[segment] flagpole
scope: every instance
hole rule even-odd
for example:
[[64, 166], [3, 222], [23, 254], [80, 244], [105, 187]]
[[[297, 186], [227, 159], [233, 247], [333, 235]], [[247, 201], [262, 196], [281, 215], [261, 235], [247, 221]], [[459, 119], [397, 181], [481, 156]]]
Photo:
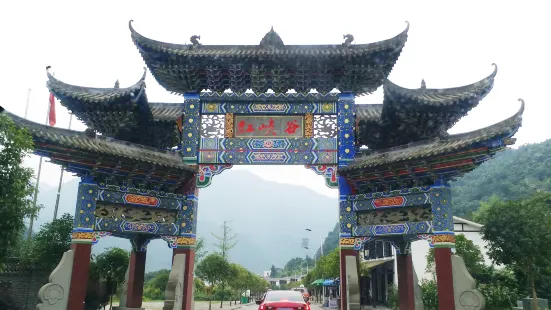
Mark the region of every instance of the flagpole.
[[30, 100], [31, 89], [30, 88], [28, 89], [26, 105], [24, 117], [26, 120], [27, 118], [28, 111]]
[[[40, 178], [41, 174], [41, 170], [43, 161], [43, 157], [41, 155], [40, 157], [39, 166], [37, 174], [37, 179], [36, 181], [34, 194], [33, 201], [33, 209], [36, 209], [37, 202], [37, 198], [39, 187]], [[30, 219], [28, 237], [29, 241], [32, 237], [32, 234], [34, 221], [35, 213], [34, 215], [34, 211]], [[48, 104], [48, 108], [47, 109], [45, 125], [48, 126], [49, 120], [50, 108], [50, 104]], [[49, 69], [48, 67], [47, 70]]]
[[[61, 189], [64, 173], [64, 168], [62, 165], [61, 169], [61, 173], [58, 186], [56, 201], [53, 220], [56, 220], [57, 216], [58, 209], [60, 197]], [[70, 117], [68, 129], [70, 130], [71, 128], [71, 126], [73, 114], [70, 114]]]

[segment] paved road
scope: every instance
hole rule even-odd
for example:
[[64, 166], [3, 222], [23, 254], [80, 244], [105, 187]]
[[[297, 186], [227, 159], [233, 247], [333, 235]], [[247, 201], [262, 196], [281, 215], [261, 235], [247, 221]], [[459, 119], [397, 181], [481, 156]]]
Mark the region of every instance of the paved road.
[[[241, 304], [233, 305], [230, 307], [228, 303], [224, 303], [224, 307], [221, 310], [234, 310], [238, 309], [243, 310], [255, 310], [259, 307], [253, 302], [245, 305]], [[143, 302], [141, 306], [147, 310], [162, 310], [163, 302], [159, 301], [155, 301], [153, 302]], [[195, 310], [208, 310], [208, 302], [199, 301], [195, 303]], [[220, 310], [219, 302], [213, 302], [212, 306], [212, 310]], [[312, 304], [311, 307], [312, 310], [322, 310], [321, 306]]]
[[[256, 310], [256, 304], [252, 303], [248, 305], [242, 305], [240, 304], [229, 306], [229, 303], [225, 302], [223, 307], [224, 308], [220, 309], [219, 305], [219, 301], [212, 303], [212, 310], [232, 310], [238, 309], [249, 310]], [[145, 300], [142, 304], [142, 308], [144, 308], [147, 310], [162, 310], [164, 303], [165, 302], [159, 301], [145, 302]], [[208, 310], [208, 302], [196, 301], [194, 309], [197, 310]]]

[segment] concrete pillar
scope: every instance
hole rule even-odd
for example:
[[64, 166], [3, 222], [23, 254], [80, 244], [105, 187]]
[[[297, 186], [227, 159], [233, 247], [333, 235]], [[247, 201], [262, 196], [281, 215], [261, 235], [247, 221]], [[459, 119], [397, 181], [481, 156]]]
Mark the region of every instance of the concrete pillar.
[[439, 310], [455, 310], [454, 288], [453, 281], [452, 257], [451, 248], [434, 248], [435, 256], [436, 277], [437, 279], [438, 300]]
[[71, 246], [71, 250], [73, 250], [74, 254], [69, 293], [67, 309], [76, 310], [83, 310], [87, 287], [92, 243], [73, 243]]
[[445, 182], [438, 180], [431, 188], [429, 195], [433, 217], [433, 238], [435, 257], [436, 276], [438, 285], [439, 310], [455, 310], [453, 276], [451, 256], [451, 248], [455, 246], [454, 225], [452, 209], [452, 202], [451, 189]]
[[414, 287], [413, 278], [414, 280], [413, 271], [413, 265], [411, 253], [408, 251], [404, 254], [396, 254], [398, 273], [398, 283], [399, 305], [399, 309], [415, 309]]
[[131, 254], [129, 264], [129, 275], [127, 285], [127, 291], [126, 308], [141, 308], [142, 304], [144, 282], [144, 278], [146, 261], [146, 256], [147, 252], [145, 250], [141, 251], [133, 248]]

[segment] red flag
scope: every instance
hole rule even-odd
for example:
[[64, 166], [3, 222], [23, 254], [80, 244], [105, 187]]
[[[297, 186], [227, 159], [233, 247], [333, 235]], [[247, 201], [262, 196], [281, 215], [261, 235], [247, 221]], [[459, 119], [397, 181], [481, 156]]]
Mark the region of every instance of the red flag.
[[176, 121], [178, 128], [179, 131], [182, 132], [183, 123], [182, 116], [180, 116]]
[[49, 122], [50, 126], [55, 126], [56, 122], [55, 103], [55, 98], [53, 93], [50, 93], [49, 102], [50, 105], [49, 110]]

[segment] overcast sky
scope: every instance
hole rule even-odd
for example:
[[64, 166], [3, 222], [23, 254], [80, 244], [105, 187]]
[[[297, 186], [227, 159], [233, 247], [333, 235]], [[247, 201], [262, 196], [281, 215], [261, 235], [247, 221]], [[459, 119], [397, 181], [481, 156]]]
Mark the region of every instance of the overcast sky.
[[[2, 89], [2, 107], [23, 117], [28, 89], [32, 89], [28, 119], [44, 124], [46, 118], [48, 91], [46, 87], [45, 67], [50, 64], [57, 78], [70, 84], [94, 87], [112, 87], [118, 78], [122, 88], [134, 84], [141, 76], [144, 63], [131, 40], [127, 23], [132, 18], [136, 30], [147, 37], [157, 40], [175, 43], [187, 43], [191, 35], [200, 35], [202, 44], [257, 44], [272, 25], [286, 44], [341, 44], [343, 34], [352, 33], [357, 43], [366, 43], [392, 38], [406, 27], [405, 20], [410, 22], [409, 38], [389, 78], [400, 86], [418, 88], [423, 77], [429, 88], [457, 87], [477, 81], [492, 73], [492, 63], [496, 63], [499, 69], [492, 92], [466, 117], [452, 129], [451, 134], [469, 131], [493, 124], [514, 114], [519, 108], [518, 97], [526, 101], [523, 126], [517, 134], [517, 144], [536, 143], [551, 137], [549, 88], [550, 56], [550, 25], [546, 1], [456, 1], [454, 5], [437, 1], [383, 1], [128, 1], [3, 1], [0, 6], [1, 58], [0, 84]], [[323, 179], [303, 167], [235, 167], [234, 169], [247, 169], [269, 180], [304, 185], [329, 196], [337, 197], [336, 191], [325, 188]], [[146, 77], [148, 99], [152, 101], [181, 102], [183, 98], [167, 93], [150, 74]], [[45, 164], [41, 181], [55, 187], [59, 179], [59, 168], [51, 164]], [[57, 104], [57, 127], [67, 127], [69, 122], [68, 111]], [[382, 89], [373, 94], [357, 99], [357, 103], [382, 103]], [[85, 130], [84, 124], [74, 120], [72, 129]], [[33, 157], [27, 165], [37, 168], [39, 159]]]

